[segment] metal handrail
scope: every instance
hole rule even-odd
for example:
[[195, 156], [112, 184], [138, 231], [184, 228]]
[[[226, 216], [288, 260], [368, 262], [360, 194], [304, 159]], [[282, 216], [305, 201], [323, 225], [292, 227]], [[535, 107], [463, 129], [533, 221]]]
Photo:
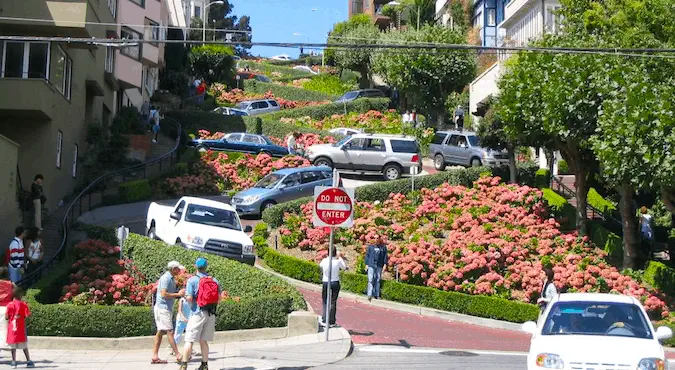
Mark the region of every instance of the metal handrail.
[[[619, 227], [623, 227], [620, 221], [605, 212], [598, 209], [587, 202], [586, 205], [586, 212], [590, 211], [593, 216], [598, 215], [604, 220], [614, 223]], [[560, 178], [556, 176], [552, 176], [553, 181], [557, 187], [557, 191], [561, 191], [563, 196], [576, 197], [576, 192], [564, 184]]]
[[[40, 279], [43, 273], [55, 264], [63, 259], [66, 251], [66, 247], [68, 239], [68, 228], [72, 226], [74, 214], [74, 206], [79, 202], [80, 211], [78, 215], [82, 216], [82, 200], [84, 196], [90, 195], [88, 212], [91, 208], [91, 195], [95, 190], [97, 186], [105, 181], [120, 175], [140, 169], [145, 169], [149, 166], [159, 163], [161, 173], [161, 163], [168, 157], [173, 163], [173, 157], [175, 154], [177, 163], [182, 133], [182, 127], [179, 122], [174, 119], [166, 117], [163, 122], [169, 121], [176, 126], [177, 132], [174, 149], [159, 157], [134, 165], [102, 175], [93, 181], [78, 194], [70, 203], [61, 222], [61, 243], [58, 250], [49, 260], [34, 271], [22, 278], [18, 284], [24, 287], [28, 287]], [[146, 171], [143, 173], [145, 178]]]

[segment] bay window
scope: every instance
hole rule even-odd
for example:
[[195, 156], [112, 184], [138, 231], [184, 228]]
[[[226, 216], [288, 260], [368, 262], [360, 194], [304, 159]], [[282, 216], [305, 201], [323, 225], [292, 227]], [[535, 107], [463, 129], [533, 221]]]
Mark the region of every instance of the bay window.
[[[121, 54], [137, 60], [141, 60], [141, 44], [133, 46], [126, 46], [121, 48], [120, 51]], [[123, 27], [121, 30], [121, 38], [129, 40], [140, 40], [143, 38], [141, 34], [127, 27]]]

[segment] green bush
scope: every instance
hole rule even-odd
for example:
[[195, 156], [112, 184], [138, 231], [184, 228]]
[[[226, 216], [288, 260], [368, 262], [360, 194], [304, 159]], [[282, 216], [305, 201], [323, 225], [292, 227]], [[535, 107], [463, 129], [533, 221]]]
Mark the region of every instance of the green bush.
[[308, 116], [314, 119], [320, 119], [331, 116], [335, 114], [344, 114], [345, 110], [351, 112], [363, 113], [371, 110], [386, 111], [389, 105], [389, 98], [362, 98], [345, 104], [341, 103], [333, 103], [307, 107], [279, 111], [262, 115], [263, 119], [268, 120], [277, 120], [283, 118], [298, 118]]
[[132, 258], [137, 268], [151, 281], [157, 280], [165, 268], [168, 261], [175, 260], [186, 266], [192, 266], [198, 257], [206, 257], [209, 262], [209, 272], [218, 279], [224, 289], [232, 296], [237, 296], [243, 298], [255, 298], [277, 293], [282, 293], [291, 297], [293, 302], [292, 306], [293, 310], [306, 309], [305, 301], [296, 289], [281, 279], [269, 275], [255, 268], [226, 258], [185, 249], [180, 247], [167, 245], [161, 241], [157, 241], [132, 233], [125, 242], [123, 253], [127, 256]]
[[604, 213], [611, 213], [617, 210], [617, 209], [614, 203], [610, 201], [605, 199], [602, 195], [599, 194], [595, 188], [590, 188], [587, 197], [588, 204], [599, 210]]
[[152, 191], [151, 186], [149, 181], [144, 179], [145, 180], [137, 180], [124, 183], [120, 184], [118, 188], [118, 193], [120, 201], [124, 203], [131, 203], [151, 199], [152, 195]]
[[326, 74], [320, 74], [312, 77], [310, 81], [304, 83], [303, 88], [308, 90], [321, 92], [326, 94], [330, 94], [335, 96], [339, 96], [349, 91], [354, 90], [358, 87], [355, 84], [344, 82], [337, 76]]
[[[293, 132], [310, 133], [326, 136], [337, 136], [327, 131], [318, 130], [309, 127], [299, 126], [279, 122], [275, 120], [263, 120], [262, 125], [262, 134], [268, 136], [284, 139]], [[258, 128], [257, 123], [257, 119], [251, 119], [248, 117], [243, 121], [247, 124], [246, 132], [257, 132]]]
[[570, 174], [570, 171], [567, 162], [564, 160], [559, 160], [558, 163], [558, 173], [562, 175]]
[[643, 277], [644, 281], [651, 285], [653, 287], [660, 290], [668, 296], [675, 294], [675, 270], [661, 262], [655, 261], [648, 261]]
[[548, 187], [542, 190], [544, 200], [549, 207], [553, 215], [561, 225], [561, 229], [566, 231], [575, 229], [576, 225], [576, 209], [563, 197]]
[[547, 169], [538, 169], [535, 175], [535, 186], [538, 188], [546, 188], [550, 186], [550, 171]]
[[623, 242], [622, 237], [610, 231], [600, 222], [591, 220], [589, 224], [589, 237], [596, 246], [608, 253], [609, 260], [614, 264], [620, 264], [623, 260]]
[[198, 130], [202, 129], [207, 130], [213, 133], [218, 131], [226, 133], [233, 132], [245, 132], [247, 127], [242, 116], [228, 116], [209, 112], [189, 111], [172, 111], [164, 113], [166, 117], [174, 119], [181, 123], [183, 131], [187, 133], [196, 134]]
[[297, 280], [320, 284], [322, 280], [322, 273], [319, 265], [313, 262], [300, 259], [280, 253], [268, 247], [263, 252], [264, 257], [263, 259], [266, 265], [274, 270]]
[[332, 101], [338, 98], [337, 96], [321, 92], [303, 89], [291, 86], [281, 85], [273, 83], [267, 83], [254, 80], [244, 80], [244, 90], [248, 92], [259, 94], [264, 94], [270, 90], [275, 97], [295, 101]]
[[233, 87], [235, 73], [233, 55], [233, 50], [231, 47], [222, 45], [206, 45], [194, 46], [189, 50], [188, 59], [190, 70], [193, 76], [204, 77], [209, 84], [216, 82], [220, 82]]
[[[536, 187], [536, 173], [539, 169], [537, 165], [529, 163], [523, 164], [517, 164], [517, 180], [518, 184], [525, 185], [532, 187]], [[510, 178], [510, 170], [508, 166], [503, 166], [499, 167], [490, 169], [494, 176], [498, 176], [504, 181], [508, 181]]]
[[[240, 61], [239, 66], [240, 68], [248, 65], [253, 72], [254, 70], [266, 75], [275, 80], [282, 78], [294, 77], [303, 78], [308, 78], [314, 75], [310, 73], [302, 70], [297, 70], [292, 68], [291, 64], [298, 64], [298, 61], [283, 61], [285, 65], [280, 64], [281, 61], [258, 62], [246, 60], [248, 61]], [[279, 73], [283, 76], [280, 77], [272, 76], [273, 72]]]
[[117, 245], [118, 241], [115, 228], [102, 226], [79, 223], [75, 229], [82, 231], [86, 234], [88, 239], [94, 239], [101, 240], [111, 245]]

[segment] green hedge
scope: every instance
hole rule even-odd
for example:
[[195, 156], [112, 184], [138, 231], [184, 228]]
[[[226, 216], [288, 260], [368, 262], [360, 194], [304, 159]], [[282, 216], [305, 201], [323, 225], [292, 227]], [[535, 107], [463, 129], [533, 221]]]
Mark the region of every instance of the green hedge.
[[101, 240], [109, 244], [113, 245], [117, 245], [118, 241], [115, 228], [81, 223], [76, 224], [76, 229], [82, 231], [86, 233], [88, 239], [94, 239]]
[[611, 213], [617, 210], [616, 206], [612, 201], [606, 200], [603, 196], [599, 194], [595, 188], [590, 188], [587, 197], [588, 204], [599, 210], [604, 213]]
[[571, 174], [567, 163], [565, 160], [559, 160], [558, 163], [558, 172], [560, 175], [564, 175]]
[[300, 293], [293, 287], [281, 279], [272, 277], [253, 267], [222, 257], [185, 249], [180, 247], [167, 245], [161, 241], [157, 241], [132, 233], [125, 242], [123, 251], [125, 255], [132, 258], [137, 268], [151, 281], [158, 279], [165, 269], [167, 261], [176, 260], [190, 268], [199, 256], [209, 259], [209, 272], [218, 279], [224, 289], [232, 296], [237, 296], [243, 298], [252, 298], [263, 297], [270, 294], [281, 293], [288, 295], [292, 300], [292, 310], [306, 309], [306, 304]]
[[[338, 136], [326, 131], [318, 130], [313, 128], [283, 123], [273, 120], [263, 120], [262, 125], [262, 134], [271, 137], [275, 137], [284, 139], [293, 132], [310, 133], [326, 136]], [[257, 123], [255, 119], [249, 119], [248, 116], [245, 120], [246, 126], [246, 131], [253, 133], [257, 132]]]
[[[383, 280], [381, 290], [381, 297], [388, 300], [422, 306], [447, 311], [514, 322], [523, 322], [537, 319], [540, 310], [535, 305], [512, 301], [499, 298], [444, 291], [428, 287], [418, 286], [393, 281]], [[264, 254], [264, 262], [268, 267], [277, 272], [295, 279], [316, 284], [321, 283], [321, 271], [319, 265], [313, 262], [282, 254], [270, 248], [265, 248]], [[368, 282], [366, 275], [348, 272], [341, 272], [341, 289], [355, 293], [364, 294], [366, 290]]]
[[140, 201], [148, 199], [152, 197], [152, 191], [150, 183], [146, 178], [142, 180], [137, 180], [124, 183], [120, 184], [118, 188], [118, 193], [121, 203], [131, 203]]
[[246, 125], [242, 116], [228, 116], [211, 112], [189, 111], [172, 111], [165, 113], [165, 116], [176, 120], [181, 123], [183, 131], [189, 134], [196, 134], [198, 130], [203, 129], [212, 132], [222, 132], [226, 133], [233, 132], [242, 132], [246, 131]]
[[535, 186], [538, 188], [546, 188], [550, 186], [550, 182], [551, 178], [550, 175], [550, 171], [547, 169], [539, 169], [536, 171], [535, 178]]
[[[532, 187], [536, 187], [536, 174], [539, 169], [538, 165], [532, 164], [527, 163], [525, 164], [517, 164], [517, 183], [522, 185], [526, 185]], [[498, 167], [489, 169], [494, 176], [498, 176], [504, 181], [508, 181], [510, 178], [510, 166], [502, 166]]]
[[675, 270], [661, 262], [655, 261], [649, 261], [646, 266], [643, 278], [645, 281], [653, 287], [660, 290], [667, 295], [671, 296], [675, 294]]
[[371, 110], [386, 111], [389, 105], [389, 98], [362, 98], [345, 104], [341, 103], [333, 103], [286, 110], [260, 115], [266, 120], [277, 120], [283, 118], [298, 118], [308, 116], [314, 119], [320, 119], [331, 116], [335, 114], [344, 114], [346, 105], [346, 112], [352, 112], [363, 113]]
[[561, 229], [568, 231], [576, 228], [576, 208], [571, 205], [565, 198], [549, 188], [542, 189], [543, 197], [545, 201], [551, 210], [553, 215], [561, 225]]
[[275, 97], [295, 101], [334, 101], [339, 97], [324, 93], [291, 86], [281, 85], [273, 83], [267, 83], [254, 80], [244, 80], [244, 91], [260, 94], [264, 94], [270, 90]]
[[[257, 69], [261, 73], [271, 78], [276, 80], [277, 78], [272, 76], [272, 72], [276, 72], [280, 73], [286, 77], [292, 76], [297, 77], [304, 77], [308, 78], [314, 75], [302, 70], [298, 70], [294, 69], [290, 66], [278, 65], [273, 65], [278, 63], [273, 64], [269, 62], [263, 62], [261, 63], [253, 61], [241, 60], [243, 61], [239, 61], [239, 68], [242, 68], [248, 65], [254, 73], [253, 69]], [[289, 61], [288, 64], [298, 64], [298, 61]]]

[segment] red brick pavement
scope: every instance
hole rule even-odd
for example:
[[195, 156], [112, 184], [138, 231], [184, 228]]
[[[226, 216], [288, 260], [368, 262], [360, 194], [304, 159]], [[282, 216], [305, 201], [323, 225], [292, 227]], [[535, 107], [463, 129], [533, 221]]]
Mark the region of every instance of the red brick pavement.
[[[480, 326], [454, 322], [376, 307], [344, 298], [339, 298], [337, 309], [337, 323], [351, 332], [353, 343], [360, 344], [387, 344], [422, 347], [484, 350], [507, 351], [527, 351], [529, 347], [529, 335], [520, 332], [500, 329], [493, 329]], [[317, 314], [321, 314], [322, 305], [320, 292], [299, 289]]]

